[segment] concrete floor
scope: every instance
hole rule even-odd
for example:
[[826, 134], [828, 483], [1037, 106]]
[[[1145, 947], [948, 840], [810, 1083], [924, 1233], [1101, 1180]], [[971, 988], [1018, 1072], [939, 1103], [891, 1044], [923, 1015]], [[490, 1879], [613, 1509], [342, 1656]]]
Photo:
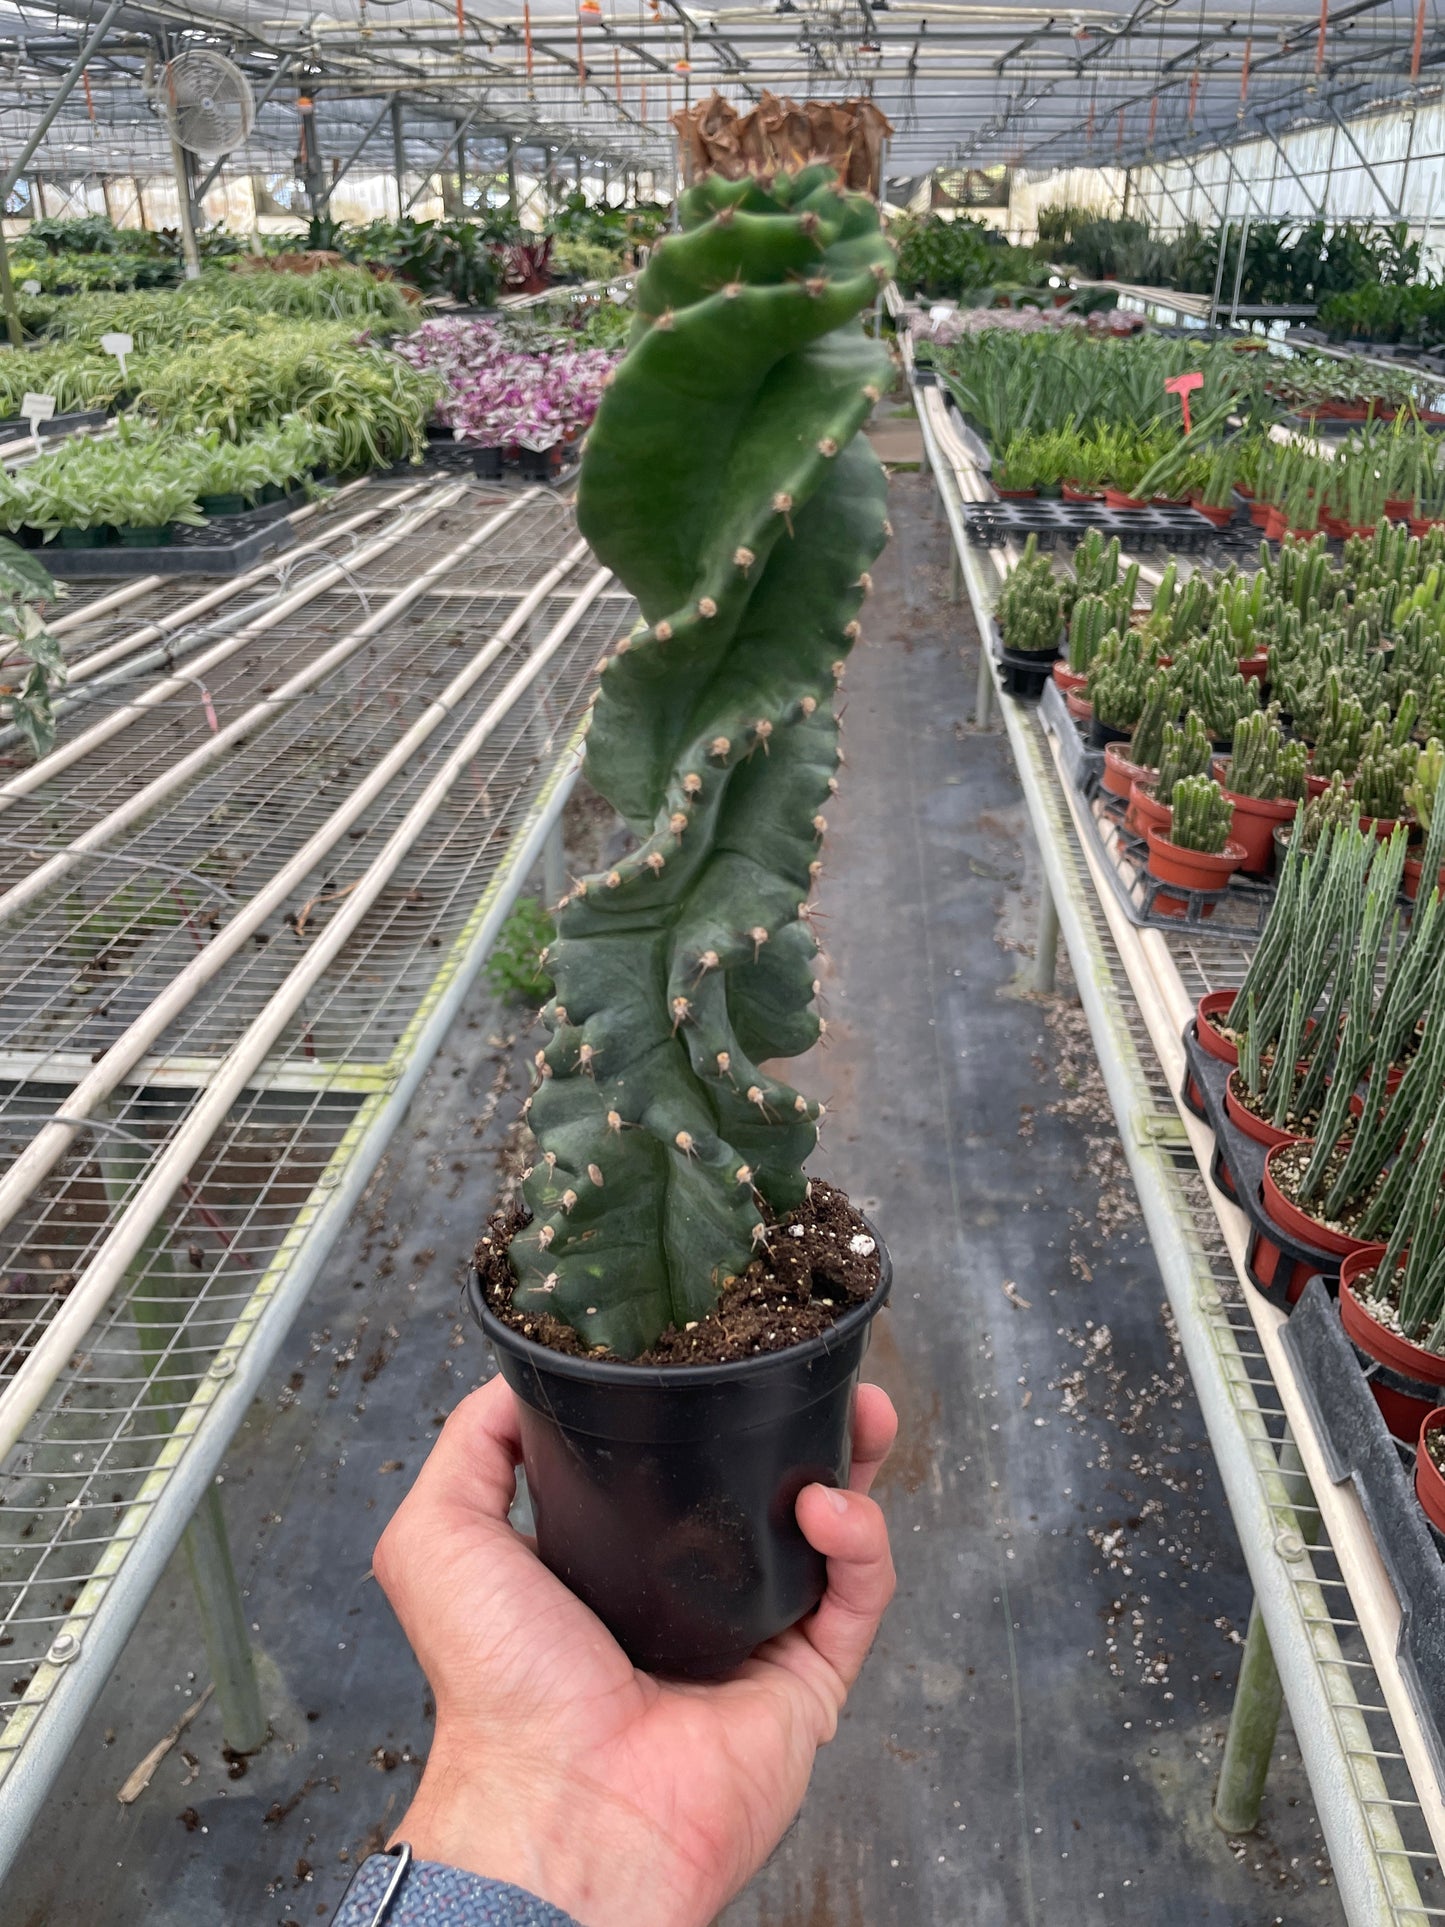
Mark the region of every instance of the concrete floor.
[[[1293, 1738], [1282, 1729], [1259, 1835], [1227, 1842], [1208, 1809], [1248, 1610], [1248, 1587], [1076, 1004], [1023, 993], [1035, 873], [1007, 745], [969, 724], [975, 641], [965, 612], [945, 602], [944, 537], [923, 481], [900, 475], [893, 484], [894, 539], [845, 693], [848, 758], [823, 889], [829, 1046], [799, 1072], [833, 1115], [817, 1166], [876, 1216], [892, 1246], [898, 1282], [868, 1364], [902, 1411], [901, 1443], [881, 1482], [900, 1573], [900, 1593], [800, 1820], [724, 1927], [1119, 1927], [1338, 1927], [1341, 1916]], [[403, 1811], [430, 1740], [428, 1692], [368, 1571], [371, 1548], [452, 1403], [490, 1367], [456, 1307], [460, 1269], [496, 1188], [503, 1137], [520, 1099], [528, 1040], [480, 989], [456, 1028], [227, 1463], [223, 1489], [276, 1737], [232, 1779], [212, 1702], [128, 1810], [114, 1791], [205, 1680], [198, 1627], [180, 1561], [165, 1577], [0, 1900], [6, 1924], [290, 1922], [329, 1916], [356, 1860]]]

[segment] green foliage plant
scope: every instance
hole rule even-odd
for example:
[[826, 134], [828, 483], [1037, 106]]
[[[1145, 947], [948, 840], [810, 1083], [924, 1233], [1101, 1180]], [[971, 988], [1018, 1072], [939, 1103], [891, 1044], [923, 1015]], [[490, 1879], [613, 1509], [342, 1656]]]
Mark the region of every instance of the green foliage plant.
[[486, 963], [487, 979], [494, 993], [502, 998], [537, 1005], [553, 995], [554, 984], [542, 960], [557, 932], [552, 915], [536, 897], [518, 898], [503, 925]]
[[533, 1220], [511, 1243], [516, 1307], [565, 1319], [588, 1345], [634, 1357], [668, 1327], [703, 1317], [747, 1266], [767, 1219], [801, 1202], [819, 1107], [762, 1067], [815, 1042], [816, 943], [806, 913], [839, 752], [832, 701], [886, 528], [886, 478], [859, 429], [891, 374], [886, 351], [860, 327], [892, 265], [871, 200], [839, 191], [832, 167], [813, 166], [770, 183], [705, 177], [680, 199], [681, 231], [656, 247], [638, 286], [636, 334], [590, 430], [579, 489], [578, 522], [597, 556], [637, 599], [641, 619], [602, 671], [586, 752], [590, 784], [619, 810], [639, 840], [610, 872], [583, 880], [560, 911], [545, 963], [556, 983], [530, 1116], [540, 1153], [523, 1189]]
[[65, 680], [65, 666], [58, 639], [49, 629], [45, 619], [46, 607], [64, 593], [35, 555], [0, 538], [0, 695], [5, 701], [9, 724], [20, 733], [36, 759], [46, 754], [53, 745], [55, 733], [54, 695]]

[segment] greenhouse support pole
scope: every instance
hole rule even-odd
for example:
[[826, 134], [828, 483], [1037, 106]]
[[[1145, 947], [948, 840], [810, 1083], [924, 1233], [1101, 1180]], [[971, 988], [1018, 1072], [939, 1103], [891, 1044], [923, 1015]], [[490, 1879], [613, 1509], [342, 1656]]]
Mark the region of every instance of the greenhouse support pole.
[[395, 104], [394, 98], [388, 98], [367, 126], [354, 147], [336, 167], [331, 180], [323, 189], [322, 206], [329, 209], [330, 199], [342, 179], [359, 158], [371, 139]]
[[1226, 217], [1221, 223], [1220, 238], [1213, 292], [1208, 313], [1208, 323], [1211, 329], [1217, 326], [1226, 252], [1231, 223]]
[[195, 229], [190, 180], [186, 154], [178, 138], [173, 103], [169, 103], [166, 116], [178, 199], [179, 218], [186, 279], [198, 279], [201, 271]]
[[1250, 217], [1247, 213], [1242, 217], [1230, 315], [1231, 326], [1236, 325], [1241, 295], [1250, 224]]
[[510, 214], [515, 219], [517, 212], [517, 176], [516, 161], [518, 144], [515, 136], [507, 136], [506, 163], [507, 205]]
[[404, 178], [406, 170], [406, 158], [404, 124], [404, 109], [401, 96], [392, 96], [390, 105], [392, 129], [393, 159], [396, 182], [398, 221], [405, 219], [406, 210]]
[[3, 222], [0, 222], [0, 303], [3, 307], [7, 334], [12, 349], [20, 350], [24, 347], [23, 334], [16, 301], [7, 244], [3, 232]]
[[17, 157], [0, 178], [0, 210], [6, 204], [16, 183], [52, 125], [92, 56], [121, 8], [122, 0], [111, 0], [110, 4], [58, 85], [56, 91]]

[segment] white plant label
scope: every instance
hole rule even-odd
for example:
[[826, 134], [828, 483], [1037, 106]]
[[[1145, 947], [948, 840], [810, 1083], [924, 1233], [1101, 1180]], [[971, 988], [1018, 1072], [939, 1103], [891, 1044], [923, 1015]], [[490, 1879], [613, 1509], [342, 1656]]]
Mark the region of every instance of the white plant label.
[[133, 337], [128, 333], [112, 332], [101, 336], [99, 345], [104, 352], [115, 357], [119, 364], [122, 377], [126, 376], [126, 358], [134, 349]]
[[40, 424], [53, 418], [56, 412], [56, 402], [53, 394], [28, 392], [23, 395], [20, 414], [27, 422], [32, 439], [38, 444]]
[[39, 295], [42, 291], [40, 283], [31, 277], [21, 284], [21, 292], [28, 296]]

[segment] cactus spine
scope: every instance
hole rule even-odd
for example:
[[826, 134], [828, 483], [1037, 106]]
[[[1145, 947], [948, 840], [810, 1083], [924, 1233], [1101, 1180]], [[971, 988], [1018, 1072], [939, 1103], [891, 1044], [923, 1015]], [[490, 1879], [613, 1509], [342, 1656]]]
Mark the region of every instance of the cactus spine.
[[887, 353], [859, 325], [891, 263], [872, 202], [838, 190], [833, 169], [813, 166], [771, 184], [707, 178], [681, 198], [682, 233], [662, 243], [640, 281], [631, 344], [590, 430], [579, 491], [579, 523], [597, 555], [638, 599], [640, 623], [604, 665], [587, 744], [587, 778], [626, 817], [638, 844], [612, 871], [582, 881], [562, 909], [546, 965], [557, 985], [529, 1117], [542, 1152], [523, 1189], [533, 1217], [511, 1246], [516, 1306], [567, 1321], [588, 1345], [635, 1357], [666, 1328], [703, 1317], [751, 1258], [767, 1206], [781, 1211], [801, 1201], [820, 1108], [757, 1066], [807, 1049], [817, 1038], [815, 940], [806, 915], [838, 754], [832, 698], [886, 531], [884, 473], [858, 430], [891, 377]]

